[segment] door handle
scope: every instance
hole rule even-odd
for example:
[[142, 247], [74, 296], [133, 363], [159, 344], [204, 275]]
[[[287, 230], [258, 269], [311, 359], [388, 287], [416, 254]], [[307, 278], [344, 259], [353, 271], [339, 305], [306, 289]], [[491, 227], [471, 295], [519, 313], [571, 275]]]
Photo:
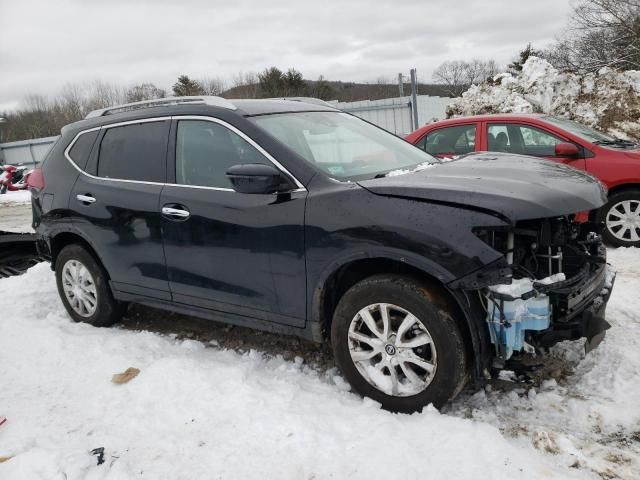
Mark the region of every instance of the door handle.
[[76, 197], [78, 201], [88, 204], [91, 204], [96, 202], [96, 199], [92, 196], [88, 194], [86, 195], [78, 194]]
[[177, 208], [169, 207], [162, 207], [162, 214], [168, 217], [175, 219], [185, 220], [190, 216], [190, 212], [186, 210]]

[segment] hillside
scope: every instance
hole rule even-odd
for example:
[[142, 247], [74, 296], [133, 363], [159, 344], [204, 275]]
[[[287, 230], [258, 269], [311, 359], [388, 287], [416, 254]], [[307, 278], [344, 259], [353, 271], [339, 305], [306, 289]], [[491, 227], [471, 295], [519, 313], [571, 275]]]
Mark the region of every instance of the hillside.
[[[327, 95], [323, 95], [325, 100], [337, 100], [341, 102], [346, 102], [366, 100], [374, 100], [399, 96], [398, 84], [357, 83], [353, 82], [331, 81], [327, 81], [323, 83], [331, 90], [327, 90]], [[252, 84], [234, 87], [227, 90], [222, 93], [223, 97], [231, 99], [236, 98], [254, 98], [258, 96], [259, 84]], [[435, 84], [418, 84], [418, 94], [425, 95], [446, 97], [450, 96], [446, 90], [446, 86]], [[306, 82], [309, 92], [317, 91], [318, 81], [311, 81], [307, 80]], [[404, 95], [410, 94], [410, 84], [404, 84]]]

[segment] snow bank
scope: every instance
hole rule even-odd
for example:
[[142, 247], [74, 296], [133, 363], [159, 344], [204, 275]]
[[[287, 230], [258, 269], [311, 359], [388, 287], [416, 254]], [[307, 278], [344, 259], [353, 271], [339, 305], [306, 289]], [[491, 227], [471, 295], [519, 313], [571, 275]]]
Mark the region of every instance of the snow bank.
[[[640, 457], [634, 437], [640, 429], [640, 381], [640, 350], [636, 347], [640, 332], [640, 250], [620, 249], [610, 253], [620, 272], [607, 315], [613, 325], [603, 346], [579, 362], [575, 373], [562, 382], [548, 381], [540, 388], [524, 388], [508, 392], [482, 391], [458, 399], [445, 415], [431, 409], [412, 415], [397, 415], [382, 411], [376, 403], [350, 393], [345, 382], [335, 371], [320, 372], [297, 361], [290, 362], [255, 351], [245, 354], [171, 336], [113, 328], [101, 329], [71, 322], [61, 306], [49, 266], [42, 263], [23, 276], [0, 280], [0, 297], [16, 299], [4, 303], [0, 314], [0, 415], [9, 419], [0, 429], [0, 457], [14, 457], [0, 464], [1, 479], [180, 479], [425, 478], [442, 479], [639, 478]], [[120, 386], [111, 382], [112, 375], [131, 367], [140, 368], [140, 375]], [[576, 343], [560, 348], [558, 353], [579, 360], [582, 356]], [[99, 466], [89, 450], [104, 447], [105, 463]]]
[[620, 137], [640, 140], [640, 71], [619, 72], [606, 67], [595, 73], [582, 75], [560, 72], [545, 60], [531, 56], [524, 65], [522, 72], [515, 76], [507, 73], [498, 75], [492, 84], [475, 85], [448, 106], [447, 112], [448, 116], [458, 116], [493, 113], [546, 113], [575, 120], [579, 122]]

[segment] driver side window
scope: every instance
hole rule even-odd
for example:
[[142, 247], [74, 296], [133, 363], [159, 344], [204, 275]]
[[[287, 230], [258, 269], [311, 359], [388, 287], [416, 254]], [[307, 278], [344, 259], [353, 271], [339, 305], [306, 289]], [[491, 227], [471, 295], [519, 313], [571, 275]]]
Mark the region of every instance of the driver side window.
[[271, 164], [268, 160], [253, 146], [239, 135], [222, 125], [210, 121], [198, 120], [182, 120], [178, 122], [175, 157], [176, 163], [176, 184], [232, 189], [232, 185], [226, 176], [227, 170], [232, 166], [240, 164]]
[[487, 130], [487, 145], [489, 151], [507, 152], [534, 156], [551, 157], [555, 156], [555, 145], [565, 141], [543, 130], [529, 125], [510, 123], [504, 124], [489, 124]]

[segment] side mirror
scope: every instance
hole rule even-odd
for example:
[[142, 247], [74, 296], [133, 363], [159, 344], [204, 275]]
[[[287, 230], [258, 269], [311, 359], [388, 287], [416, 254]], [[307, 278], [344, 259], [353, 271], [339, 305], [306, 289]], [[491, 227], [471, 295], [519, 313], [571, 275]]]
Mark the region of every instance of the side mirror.
[[270, 165], [260, 164], [243, 164], [231, 166], [227, 171], [226, 174], [236, 192], [250, 194], [267, 194], [290, 188], [290, 183], [282, 174], [278, 169]]
[[555, 156], [562, 157], [574, 157], [579, 155], [579, 150], [577, 146], [573, 143], [563, 142], [564, 143], [559, 143], [555, 145]]

